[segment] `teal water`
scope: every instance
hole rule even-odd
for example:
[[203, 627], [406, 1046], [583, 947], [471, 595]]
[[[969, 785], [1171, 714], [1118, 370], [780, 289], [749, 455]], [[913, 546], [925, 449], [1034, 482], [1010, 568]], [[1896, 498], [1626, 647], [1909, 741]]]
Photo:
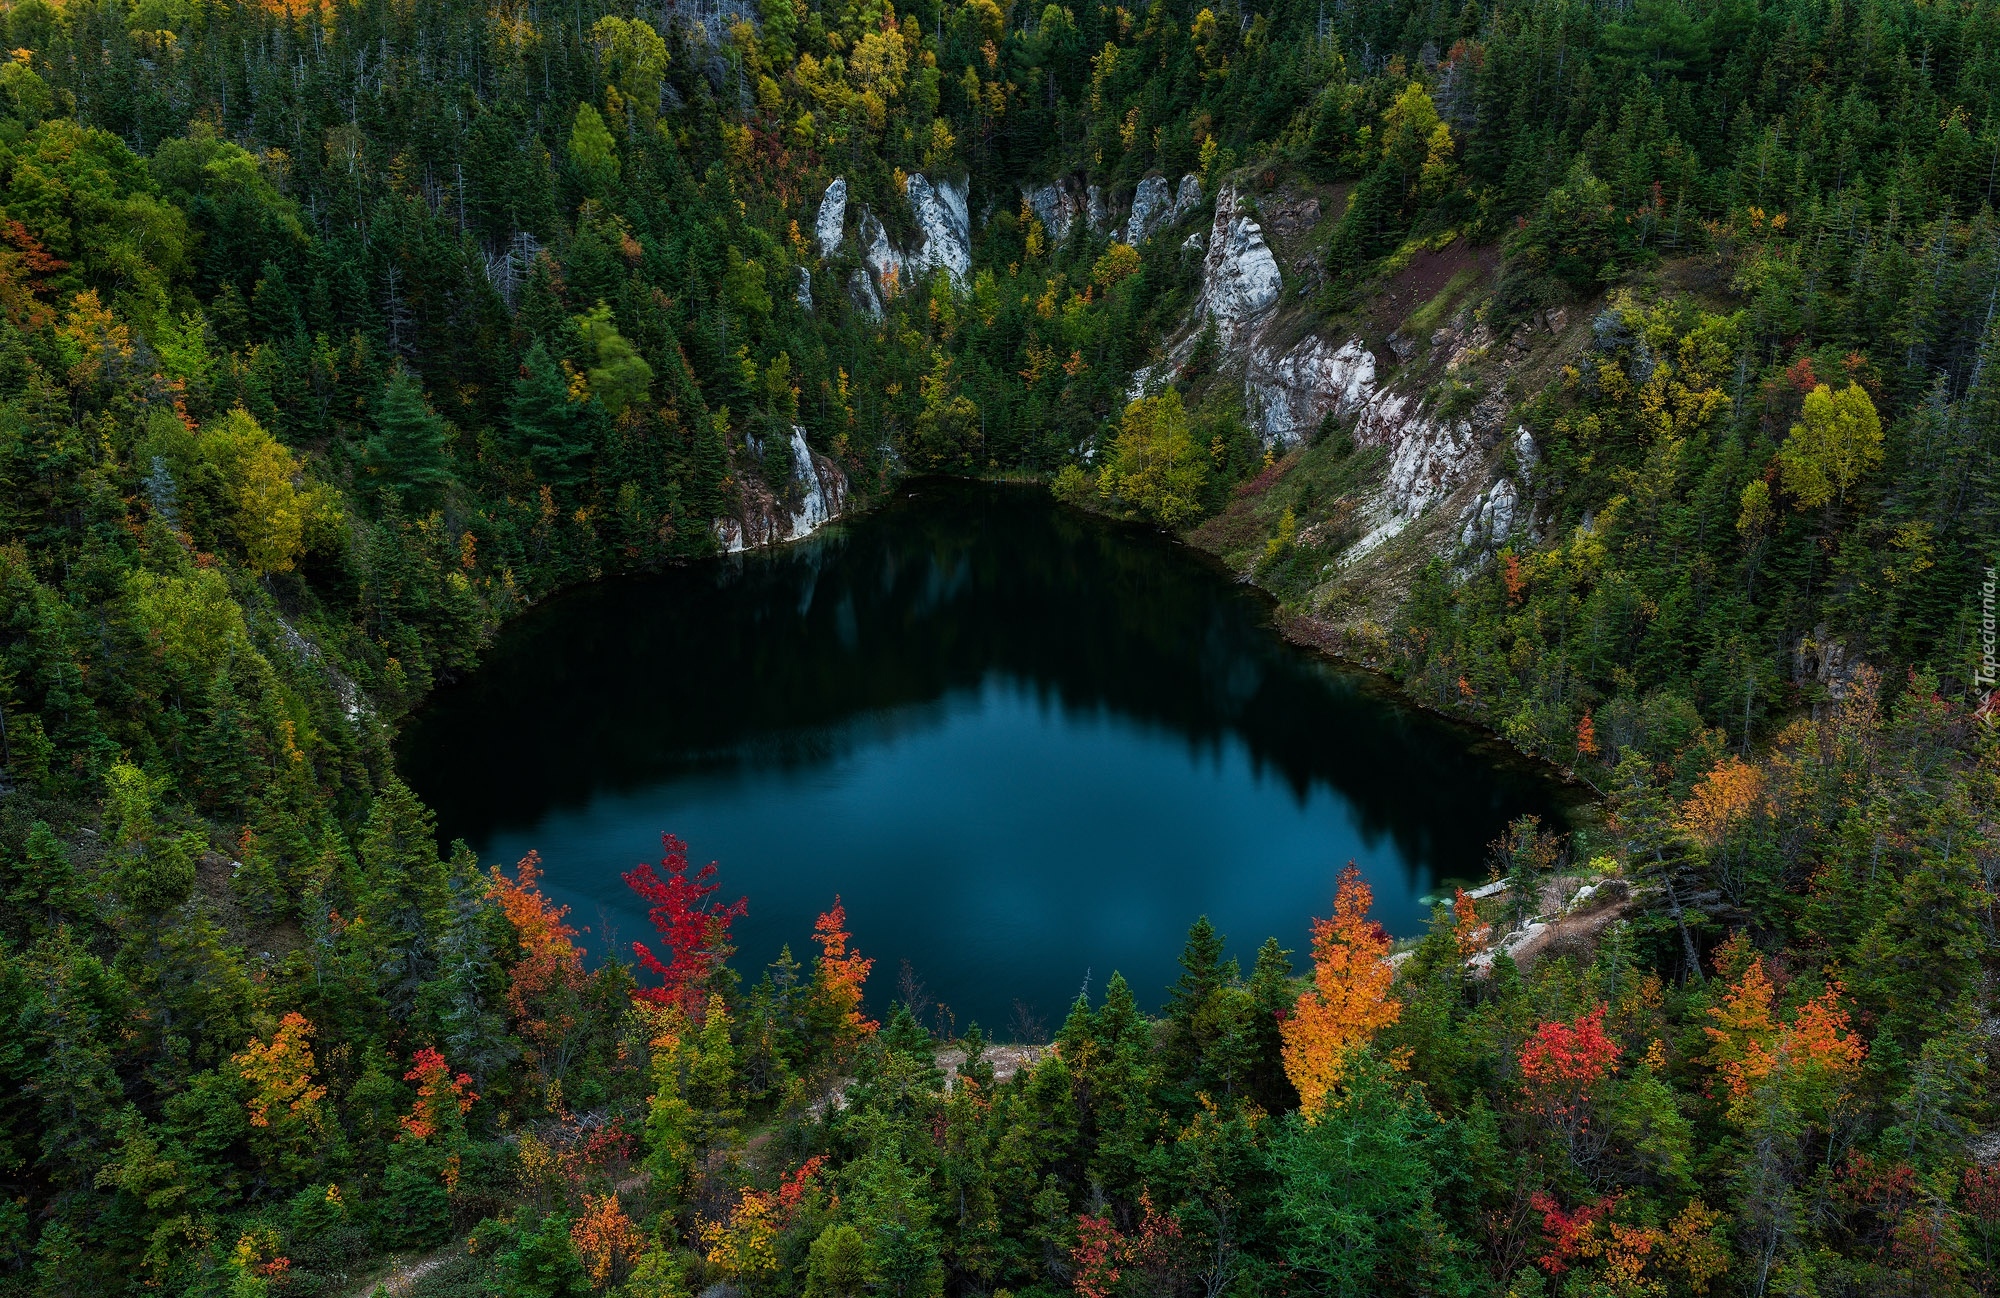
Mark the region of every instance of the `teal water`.
[[1374, 682], [1285, 645], [1272, 630], [1266, 601], [1193, 553], [1157, 535], [1063, 510], [1037, 489], [922, 480], [884, 507], [795, 546], [587, 588], [550, 601], [506, 629], [475, 677], [440, 693], [407, 727], [397, 750], [404, 777], [436, 809], [445, 838], [464, 837], [485, 860], [512, 862], [533, 848], [595, 953], [651, 935], [619, 873], [658, 855], [662, 830], [685, 838], [695, 862], [719, 861], [724, 897], [750, 901], [734, 932], [737, 968], [752, 980], [785, 942], [803, 959], [815, 915], [841, 894], [858, 949], [878, 959], [869, 999], [879, 1010], [897, 995], [902, 963], [962, 1029], [971, 1019], [1010, 1034], [1036, 1018], [1052, 1027], [1080, 988], [1122, 970], [1144, 1004], [1162, 1001], [1189, 923], [1207, 913], [1246, 964], [1267, 934], [1304, 955], [1312, 915], [1329, 913], [1336, 871], [1353, 858], [1375, 888], [1377, 917], [1399, 936], [1422, 931], [1429, 895], [1449, 881], [1484, 877], [1486, 846], [1522, 811], [1559, 819], [1559, 791], [1458, 728], [1401, 704]]

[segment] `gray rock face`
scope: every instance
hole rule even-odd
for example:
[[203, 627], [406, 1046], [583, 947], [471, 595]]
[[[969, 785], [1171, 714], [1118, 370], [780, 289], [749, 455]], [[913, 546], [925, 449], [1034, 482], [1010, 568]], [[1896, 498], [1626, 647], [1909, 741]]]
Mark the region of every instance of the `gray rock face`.
[[844, 177], [836, 177], [828, 186], [819, 205], [815, 225], [815, 235], [820, 257], [825, 258], [833, 256], [842, 241], [847, 203], [847, 187]]
[[912, 270], [921, 273], [941, 268], [948, 272], [955, 284], [962, 285], [971, 268], [969, 217], [965, 181], [933, 183], [920, 173], [907, 176], [905, 188], [915, 221], [923, 235], [923, 242], [907, 261]]
[[1375, 394], [1376, 366], [1374, 355], [1359, 339], [1350, 338], [1338, 347], [1318, 335], [1310, 335], [1282, 354], [1260, 345], [1251, 346], [1245, 377], [1246, 407], [1256, 413], [1256, 425], [1268, 445], [1293, 445], [1309, 437], [1329, 414], [1345, 417], [1359, 412]]
[[813, 310], [813, 301], [811, 291], [811, 273], [805, 266], [796, 267], [798, 281], [795, 296], [799, 304], [809, 312]]
[[1136, 190], [1123, 235], [1123, 243], [1136, 247], [1168, 221], [1173, 205], [1172, 187], [1165, 177], [1154, 175], [1142, 180]]
[[1024, 188], [1023, 192], [1034, 215], [1041, 223], [1053, 244], [1059, 245], [1066, 241], [1079, 210], [1075, 198], [1061, 181], [1057, 180], [1044, 185]]
[[1505, 477], [1496, 481], [1466, 508], [1459, 542], [1467, 551], [1485, 551], [1505, 544], [1512, 535], [1518, 504], [1518, 492], [1513, 482]]
[[1180, 182], [1167, 223], [1175, 226], [1196, 211], [1203, 201], [1203, 193], [1200, 181], [1196, 176], [1189, 174], [1184, 176]]
[[1219, 194], [1204, 265], [1201, 309], [1214, 319], [1225, 344], [1277, 306], [1282, 284], [1281, 272], [1257, 222], [1243, 208], [1233, 187], [1227, 187]]
[[851, 272], [847, 284], [848, 297], [854, 306], [872, 321], [879, 322], [884, 318], [884, 304], [873, 280], [867, 272], [858, 268]]
[[1085, 206], [1089, 227], [1093, 233], [1102, 233], [1111, 223], [1101, 187], [1091, 184], [1087, 189]]
[[903, 280], [904, 257], [890, 242], [885, 228], [872, 212], [863, 207], [857, 231], [863, 250], [863, 259], [875, 282], [882, 300], [892, 298]]

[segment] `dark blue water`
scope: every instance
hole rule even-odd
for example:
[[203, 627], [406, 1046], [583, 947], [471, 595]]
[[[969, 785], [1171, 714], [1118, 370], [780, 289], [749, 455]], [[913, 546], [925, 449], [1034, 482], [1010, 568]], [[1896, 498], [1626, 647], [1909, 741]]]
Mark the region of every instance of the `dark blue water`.
[[1026, 1015], [1054, 1023], [1082, 984], [1122, 969], [1144, 1003], [1162, 999], [1189, 923], [1206, 912], [1246, 963], [1267, 934], [1304, 954], [1311, 916], [1329, 912], [1335, 873], [1351, 857], [1376, 888], [1376, 915], [1398, 935], [1422, 930], [1429, 895], [1449, 880], [1483, 877], [1486, 846], [1522, 811], [1556, 819], [1557, 791], [1456, 728], [1400, 704], [1377, 685], [1282, 643], [1262, 599], [1180, 545], [1057, 507], [1036, 489], [922, 481], [879, 510], [789, 549], [593, 587], [549, 602], [508, 629], [474, 679], [441, 693], [408, 728], [398, 748], [403, 775], [439, 814], [441, 831], [504, 863], [538, 849], [553, 893], [591, 933], [592, 948], [650, 935], [619, 873], [658, 853], [663, 829], [685, 838], [696, 861], [718, 860], [725, 897], [748, 896], [750, 913], [735, 926], [736, 966], [752, 981], [785, 942], [804, 958], [814, 916], [841, 894], [858, 949], [879, 959], [869, 998], [878, 1008], [896, 995], [902, 962], [957, 1018], [1009, 1032]]

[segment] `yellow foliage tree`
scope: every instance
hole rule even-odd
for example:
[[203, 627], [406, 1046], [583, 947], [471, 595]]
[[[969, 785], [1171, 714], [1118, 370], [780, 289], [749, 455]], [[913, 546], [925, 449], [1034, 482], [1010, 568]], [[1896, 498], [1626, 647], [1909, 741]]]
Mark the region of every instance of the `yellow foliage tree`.
[[1867, 391], [1857, 384], [1850, 384], [1836, 395], [1827, 384], [1819, 384], [1806, 396], [1800, 421], [1792, 426], [1778, 454], [1782, 485], [1804, 508], [1817, 508], [1831, 501], [1844, 501], [1845, 492], [1883, 461], [1883, 436], [1879, 416]]
[[1171, 529], [1192, 523], [1201, 511], [1200, 496], [1207, 480], [1210, 465], [1204, 450], [1195, 444], [1180, 394], [1171, 390], [1160, 395], [1133, 401], [1125, 410], [1111, 458], [1099, 479], [1099, 492], [1107, 498], [1116, 497], [1136, 511]]
[[1310, 1121], [1324, 1110], [1354, 1056], [1383, 1028], [1400, 1018], [1400, 1004], [1388, 996], [1395, 972], [1385, 959], [1392, 942], [1380, 925], [1368, 919], [1373, 893], [1351, 861], [1339, 878], [1333, 918], [1313, 921], [1313, 988], [1302, 993], [1281, 1029], [1284, 1070], [1301, 1097], [1301, 1110]]
[[310, 527], [339, 518], [338, 504], [325, 489], [302, 485], [302, 467], [290, 450], [273, 438], [249, 413], [239, 407], [203, 426], [195, 444], [198, 455], [218, 470], [233, 508], [228, 522], [253, 571], [278, 572], [291, 570]]

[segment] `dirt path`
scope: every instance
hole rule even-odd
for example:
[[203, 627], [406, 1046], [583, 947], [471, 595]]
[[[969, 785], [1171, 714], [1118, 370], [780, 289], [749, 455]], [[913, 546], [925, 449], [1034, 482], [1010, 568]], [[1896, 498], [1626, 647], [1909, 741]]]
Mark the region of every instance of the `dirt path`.
[[421, 1280], [446, 1264], [453, 1255], [447, 1251], [440, 1252], [392, 1261], [388, 1273], [365, 1282], [350, 1292], [352, 1298], [370, 1298], [374, 1295], [385, 1293], [391, 1298], [399, 1298], [412, 1292]]

